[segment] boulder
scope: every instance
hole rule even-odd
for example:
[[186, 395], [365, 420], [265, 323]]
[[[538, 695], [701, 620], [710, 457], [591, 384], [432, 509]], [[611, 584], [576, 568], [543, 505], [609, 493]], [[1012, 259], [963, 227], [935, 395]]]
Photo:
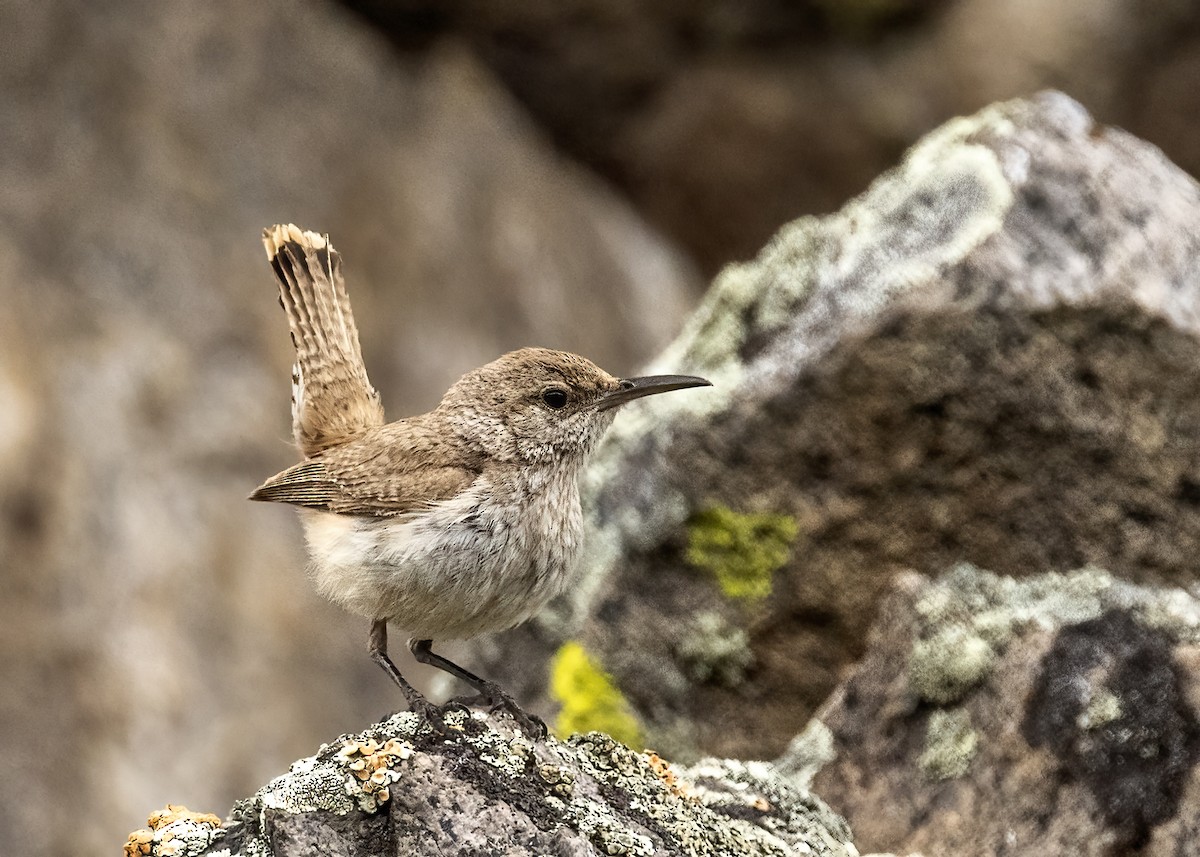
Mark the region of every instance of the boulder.
[[493, 854], [509, 857], [556, 855], [743, 855], [747, 857], [857, 857], [845, 822], [806, 789], [791, 784], [765, 763], [710, 759], [690, 768], [675, 767], [652, 752], [639, 753], [601, 733], [575, 735], [568, 741], [533, 741], [511, 728], [511, 721], [460, 710], [447, 713], [446, 737], [436, 736], [411, 713], [398, 714], [355, 735], [344, 735], [298, 762], [247, 800], [238, 803], [223, 828], [216, 817], [173, 806], [150, 815], [149, 827], [131, 833], [126, 854], [165, 857], [338, 854], [410, 857]]
[[933, 581], [911, 573], [900, 577], [883, 604], [864, 657], [785, 754], [778, 767], [815, 788], [848, 818], [863, 849], [918, 851], [928, 857], [945, 855], [1140, 854], [1150, 857], [1194, 853], [1200, 813], [1200, 601], [1184, 590], [1130, 585], [1095, 567], [1016, 580], [963, 565]]
[[693, 372], [713, 379], [714, 389], [628, 406], [587, 474], [590, 532], [578, 584], [540, 624], [478, 645], [487, 670], [506, 677], [524, 701], [552, 689], [553, 678], [525, 668], [567, 641], [581, 646], [607, 670], [640, 719], [647, 743], [684, 761], [701, 753], [753, 758], [778, 755], [862, 652], [878, 599], [896, 573], [911, 567], [935, 572], [966, 560], [1011, 576], [1096, 563], [1129, 580], [1191, 581], [1200, 541], [1200, 338], [1200, 187], [1156, 149], [1119, 130], [1097, 126], [1077, 102], [1049, 92], [959, 119], [928, 135], [903, 161], [835, 215], [790, 223], [753, 262], [727, 267], [677, 340], [647, 370]]

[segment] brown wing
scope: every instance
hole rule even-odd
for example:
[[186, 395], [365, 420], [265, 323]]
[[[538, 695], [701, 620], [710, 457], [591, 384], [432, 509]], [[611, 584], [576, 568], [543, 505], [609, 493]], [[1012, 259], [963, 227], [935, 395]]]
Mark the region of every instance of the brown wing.
[[429, 425], [429, 414], [390, 424], [286, 470], [269, 479], [251, 495], [250, 499], [285, 503], [346, 514], [389, 516], [420, 510], [432, 503], [452, 498], [470, 486], [482, 471], [484, 462], [481, 456], [466, 450], [453, 438]]
[[294, 439], [307, 457], [357, 437], [366, 430], [383, 425], [384, 417], [379, 395], [369, 382], [341, 269], [341, 258], [325, 237], [289, 224], [264, 229], [263, 238], [267, 255], [278, 280], [281, 303], [286, 311], [296, 352], [292, 406]]

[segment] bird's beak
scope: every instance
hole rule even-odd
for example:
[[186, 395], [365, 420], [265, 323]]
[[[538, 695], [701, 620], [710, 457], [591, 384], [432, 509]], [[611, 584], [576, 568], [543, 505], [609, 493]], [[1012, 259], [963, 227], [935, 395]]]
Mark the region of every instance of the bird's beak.
[[641, 397], [687, 388], [706, 386], [711, 386], [711, 381], [695, 376], [671, 375], [661, 375], [659, 376], [648, 376], [621, 380], [619, 388], [604, 395], [596, 405], [597, 410], [607, 410]]

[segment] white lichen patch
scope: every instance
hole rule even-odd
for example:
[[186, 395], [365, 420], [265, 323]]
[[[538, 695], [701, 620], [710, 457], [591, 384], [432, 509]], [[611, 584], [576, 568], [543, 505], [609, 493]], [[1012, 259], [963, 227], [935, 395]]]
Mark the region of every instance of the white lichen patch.
[[1182, 589], [1133, 586], [1111, 576], [1107, 571], [1091, 566], [1066, 573], [1049, 573], [1021, 579], [997, 575], [962, 563], [927, 587], [915, 607], [922, 626], [921, 637], [926, 640], [942, 632], [976, 637], [1001, 652], [1013, 638], [1028, 629], [1050, 631], [1092, 620], [1111, 610], [1131, 611], [1143, 625], [1159, 629], [1178, 642], [1200, 641], [1200, 601]]
[[[473, 747], [480, 759], [510, 778], [515, 778], [527, 775], [534, 752], [534, 744], [520, 732], [510, 736], [489, 728], [477, 735], [466, 735], [460, 740]], [[474, 712], [471, 716], [482, 722], [486, 722], [486, 715], [480, 712]]]
[[156, 811], [148, 817], [148, 829], [140, 829], [130, 834], [124, 848], [125, 857], [139, 857], [144, 854], [150, 857], [189, 857], [203, 852], [222, 836], [221, 820], [213, 814], [192, 812], [185, 806], [169, 804], [165, 810]]
[[272, 809], [295, 813], [323, 810], [342, 815], [352, 810], [355, 805], [343, 788], [344, 775], [338, 765], [330, 761], [321, 761], [315, 756], [296, 761], [287, 773], [272, 780], [257, 793], [255, 800], [261, 809]]
[[288, 773], [274, 779], [258, 792], [253, 801], [260, 810], [269, 809], [298, 813], [321, 810], [343, 815], [357, 808], [369, 812], [375, 811], [390, 798], [391, 785], [401, 779], [403, 764], [415, 752], [411, 739], [429, 728], [408, 711], [394, 715], [368, 732], [343, 736], [331, 745], [322, 745], [317, 754], [294, 762]]

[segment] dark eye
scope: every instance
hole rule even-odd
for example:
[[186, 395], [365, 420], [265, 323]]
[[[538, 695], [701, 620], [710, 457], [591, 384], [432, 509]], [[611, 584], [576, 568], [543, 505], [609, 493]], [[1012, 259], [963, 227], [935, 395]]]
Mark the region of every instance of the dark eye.
[[542, 397], [543, 402], [549, 407], [556, 410], [564, 408], [569, 400], [566, 391], [559, 389], [553, 388], [543, 392]]

